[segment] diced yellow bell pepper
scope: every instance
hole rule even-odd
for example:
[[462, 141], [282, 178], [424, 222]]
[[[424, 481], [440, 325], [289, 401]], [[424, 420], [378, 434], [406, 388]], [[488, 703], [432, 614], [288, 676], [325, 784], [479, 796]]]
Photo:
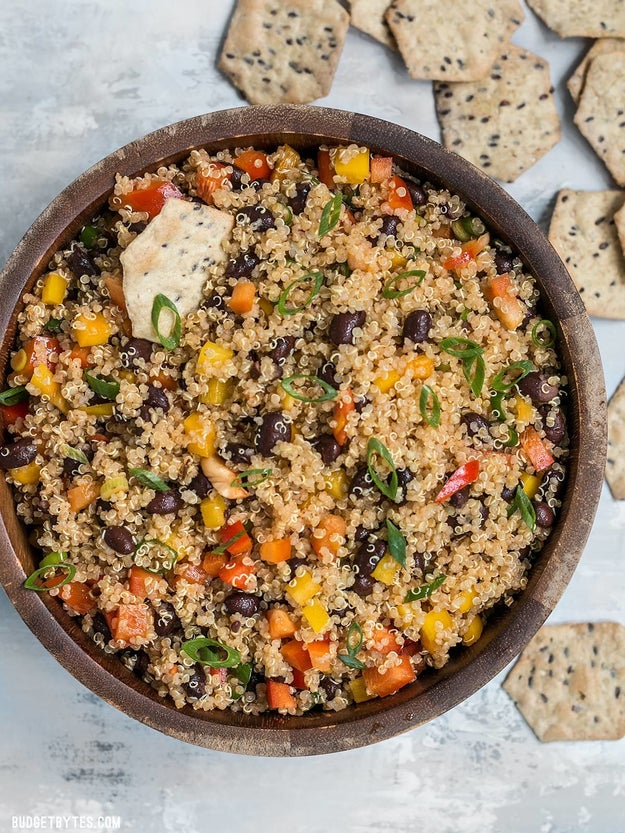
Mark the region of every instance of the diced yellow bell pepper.
[[67, 280], [58, 273], [52, 272], [47, 275], [44, 281], [42, 289], [42, 299], [43, 303], [51, 305], [59, 305], [63, 303], [67, 290]]
[[463, 591], [454, 598], [454, 603], [459, 613], [465, 613], [471, 610], [474, 604], [475, 590], [473, 589]]
[[228, 348], [211, 341], [207, 341], [200, 350], [197, 361], [196, 368], [197, 373], [201, 375], [206, 375], [211, 369], [218, 369], [224, 366], [234, 355], [234, 351]]
[[287, 587], [286, 592], [296, 604], [303, 606], [321, 591], [322, 587], [314, 581], [311, 573], [307, 571], [303, 575], [292, 580]]
[[421, 380], [426, 380], [434, 371], [434, 361], [429, 357], [421, 353], [420, 355], [416, 356], [408, 361], [406, 367], [412, 371], [413, 378]]
[[361, 703], [375, 698], [367, 692], [364, 677], [357, 677], [349, 682], [350, 689], [355, 702]]
[[87, 405], [77, 410], [83, 411], [87, 414], [91, 414], [91, 416], [113, 416], [113, 402], [102, 402], [98, 405]]
[[271, 182], [284, 180], [287, 174], [297, 168], [301, 162], [301, 158], [298, 152], [287, 143], [278, 149], [277, 156], [272, 173], [270, 178]]
[[523, 485], [523, 489], [529, 499], [533, 499], [539, 490], [541, 484], [542, 478], [538, 476], [524, 472], [519, 476]]
[[259, 304], [260, 308], [264, 314], [268, 317], [272, 314], [274, 310], [274, 304], [266, 298], [262, 297], [259, 300]]
[[200, 503], [200, 509], [205, 527], [209, 529], [220, 529], [225, 525], [226, 519], [226, 501], [221, 495], [217, 494], [205, 499]]
[[26, 351], [23, 349], [19, 349], [11, 359], [10, 363], [13, 370], [18, 373], [22, 371], [26, 366], [28, 362], [28, 357]]
[[183, 422], [185, 432], [188, 438], [187, 443], [187, 447], [190, 452], [201, 457], [210, 457], [215, 453], [216, 430], [214, 425], [208, 414], [204, 414], [196, 411], [190, 414]]
[[388, 586], [394, 584], [398, 570], [400, 569], [399, 563], [393, 558], [389, 552], [387, 551], [371, 574], [374, 579], [383, 583]]
[[401, 255], [398, 251], [394, 250], [391, 256], [391, 266], [393, 270], [396, 270], [405, 267], [407, 260], [405, 256]]
[[346, 473], [343, 469], [337, 469], [323, 476], [326, 486], [325, 491], [329, 493], [335, 500], [341, 500], [347, 495], [348, 487], [348, 481]]
[[370, 165], [369, 150], [364, 148], [356, 152], [351, 148], [338, 148], [334, 157], [334, 167], [337, 175], [346, 179], [348, 183], [353, 185], [360, 184], [368, 178], [370, 170]]
[[392, 389], [402, 376], [397, 370], [391, 370], [373, 379], [373, 383], [382, 393], [386, 393]]
[[316, 600], [312, 600], [301, 609], [302, 614], [314, 631], [318, 634], [324, 630], [330, 620], [330, 617], [326, 609], [320, 601]]
[[[434, 653], [439, 643], [438, 635], [441, 630], [447, 630], [453, 628], [453, 621], [447, 610], [440, 611], [429, 611], [426, 615], [424, 622], [421, 629], [421, 642], [424, 649], [431, 653]], [[439, 623], [441, 627], [438, 627]]]
[[132, 371], [124, 369], [120, 369], [118, 372], [120, 378], [130, 383], [134, 384], [136, 381], [136, 375]]
[[52, 371], [44, 364], [39, 364], [34, 369], [30, 382], [42, 395], [47, 396], [52, 403], [64, 414], [68, 412], [69, 406], [67, 402], [63, 397], [61, 393], [61, 387], [59, 383], [55, 381]]
[[420, 608], [417, 606], [419, 602], [411, 602], [409, 603], [404, 603], [397, 605], [397, 611], [398, 615], [401, 620], [403, 625], [409, 625], [414, 618], [415, 614]]
[[477, 614], [471, 621], [462, 639], [462, 643], [467, 646], [471, 645], [478, 641], [482, 634], [483, 630], [483, 619]]
[[88, 347], [106, 344], [111, 334], [111, 329], [105, 317], [100, 313], [94, 313], [92, 317], [88, 317], [86, 314], [82, 313], [77, 316], [72, 325], [76, 342], [82, 347]]
[[40, 478], [41, 467], [34, 462], [31, 462], [30, 464], [8, 470], [9, 475], [17, 482], [23, 485], [30, 485], [38, 482]]
[[216, 378], [212, 378], [208, 380], [207, 393], [200, 397], [200, 401], [205, 404], [217, 406], [222, 405], [229, 399], [233, 392], [234, 388], [234, 384], [232, 380], [223, 381]]
[[516, 414], [519, 421], [524, 422], [530, 422], [533, 416], [534, 410], [532, 404], [520, 395], [516, 395]]
[[125, 475], [119, 475], [104, 481], [100, 487], [100, 496], [103, 500], [108, 501], [115, 494], [128, 491], [129, 485]]

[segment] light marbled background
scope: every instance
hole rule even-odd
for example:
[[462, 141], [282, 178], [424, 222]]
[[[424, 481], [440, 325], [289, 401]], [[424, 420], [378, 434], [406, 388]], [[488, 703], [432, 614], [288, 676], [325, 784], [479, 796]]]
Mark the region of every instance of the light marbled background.
[[[230, 756], [188, 746], [161, 735], [120, 714], [83, 688], [45, 652], [0, 592], [0, 830], [10, 829], [12, 814], [121, 814], [124, 830], [196, 833], [208, 827], [258, 831], [270, 827], [274, 833], [326, 833], [340, 826], [355, 833], [457, 833], [623, 833], [625, 829], [625, 742], [539, 745], [500, 686], [502, 676], [445, 717], [394, 740], [362, 750], [310, 759], [270, 760]], [[243, 103], [236, 92], [214, 67], [215, 56], [232, 6], [232, 0], [107, 0], [4, 0], [0, 6], [0, 153], [4, 162], [0, 211], [0, 263], [4, 261], [34, 218], [69, 181], [109, 152], [156, 127], [194, 115]], [[528, 13], [526, 22], [512, 40], [550, 59], [564, 137], [553, 151], [508, 189], [538, 221], [545, 223], [560, 187], [609, 188], [610, 178], [571, 123], [572, 105], [563, 83], [587, 45], [582, 39], [560, 40]], [[409, 80], [397, 57], [352, 29], [349, 33], [331, 95], [321, 103], [387, 118], [439, 139], [430, 85]], [[612, 501], [606, 488], [588, 548], [551, 621], [625, 619], [625, 509]], [[622, 348], [625, 324], [595, 321], [610, 394], [625, 372]]]

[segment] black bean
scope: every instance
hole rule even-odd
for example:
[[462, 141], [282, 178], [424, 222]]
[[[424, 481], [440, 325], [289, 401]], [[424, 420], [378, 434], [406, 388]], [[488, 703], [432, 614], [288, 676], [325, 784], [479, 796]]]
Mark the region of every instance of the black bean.
[[410, 180], [405, 180], [406, 186], [412, 200], [414, 208], [424, 205], [428, 202], [427, 194], [423, 188]]
[[432, 319], [430, 314], [427, 310], [418, 309], [409, 313], [404, 322], [402, 334], [404, 339], [408, 339], [415, 343], [421, 343], [428, 340], [432, 324]]
[[307, 564], [306, 559], [302, 558], [293, 558], [288, 561], [288, 566], [291, 576], [295, 576], [297, 568]]
[[338, 390], [338, 381], [336, 375], [336, 366], [330, 361], [325, 361], [317, 371], [317, 377], [334, 388]]
[[530, 398], [532, 402], [536, 405], [546, 404], [555, 398], [558, 394], [559, 390], [556, 386], [549, 383], [544, 373], [539, 371], [533, 371], [518, 382], [517, 387], [522, 394]]
[[37, 451], [36, 445], [31, 438], [21, 438], [9, 445], [0, 446], [0, 468], [6, 471], [10, 469], [17, 468], [28, 465], [36, 459]]
[[235, 591], [226, 598], [224, 604], [227, 611], [230, 615], [238, 613], [245, 618], [253, 617], [259, 610], [259, 600], [257, 596], [247, 593], [239, 591]]
[[255, 691], [257, 686], [264, 683], [266, 679], [264, 674], [260, 672], [255, 669], [253, 669], [246, 687], [246, 691]]
[[206, 498], [212, 489], [212, 485], [208, 479], [200, 469], [189, 484], [189, 489], [194, 492], [201, 499]]
[[[398, 487], [395, 502], [398, 505], [404, 505], [407, 501], [407, 486], [414, 478], [413, 473], [407, 468], [398, 468], [396, 470]], [[390, 473], [387, 479], [387, 483], [390, 487], [392, 475]]]
[[469, 486], [465, 486], [458, 491], [453, 494], [449, 499], [449, 504], [456, 509], [462, 509], [467, 502], [469, 498]]
[[162, 388], [158, 388], [149, 384], [147, 397], [144, 401], [144, 405], [148, 410], [157, 409], [161, 409], [165, 414], [169, 411], [170, 403], [166, 393]]
[[237, 257], [229, 260], [225, 273], [225, 278], [238, 278], [251, 276], [254, 270], [260, 262], [260, 258], [253, 251], [248, 250]]
[[257, 351], [252, 349], [248, 353], [248, 359], [250, 360], [251, 364], [249, 372], [250, 377], [255, 380], [259, 379], [261, 375], [261, 364], [260, 357]]
[[327, 702], [332, 700], [341, 692], [342, 688], [340, 683], [324, 675], [319, 682], [319, 688], [325, 693]]
[[[74, 477], [80, 472], [80, 466], [85, 464], [69, 457], [63, 458], [63, 470], [65, 475], [69, 477]], [[91, 444], [86, 443], [79, 447], [89, 461], [93, 460], [94, 452]]]
[[173, 605], [167, 601], [162, 601], [155, 610], [154, 623], [154, 627], [155, 631], [158, 636], [168, 636], [180, 627], [180, 621]]
[[146, 513], [153, 515], [163, 515], [176, 513], [182, 507], [182, 500], [179, 494], [172, 489], [165, 492], [158, 492], [145, 508]]
[[364, 598], [371, 593], [375, 584], [375, 580], [370, 576], [359, 574], [357, 574], [353, 583], [350, 589], [358, 595]]
[[555, 518], [553, 510], [549, 507], [547, 503], [543, 501], [534, 501], [534, 507], [536, 515], [536, 525], [543, 528], [549, 528], [553, 525]]
[[249, 463], [254, 452], [252, 448], [240, 443], [228, 443], [226, 447], [226, 452], [225, 456], [233, 463], [245, 465]]
[[480, 519], [481, 523], [485, 523], [487, 519], [488, 520], [490, 513], [489, 507], [484, 503], [483, 499], [480, 499], [478, 510], [479, 516], [480, 514]]
[[137, 650], [134, 665], [132, 669], [133, 674], [142, 680], [147, 671], [150, 660], [148, 654], [142, 650]]
[[555, 445], [558, 445], [563, 439], [566, 433], [566, 422], [563, 412], [559, 409], [552, 411], [548, 408], [544, 408], [540, 410], [543, 418], [543, 428], [546, 438]]
[[361, 542], [366, 541], [369, 535], [369, 531], [362, 525], [358, 525], [355, 531], [354, 536], [354, 540], [357, 542]]
[[380, 245], [382, 242], [382, 237], [396, 236], [397, 229], [399, 222], [399, 218], [393, 215], [383, 215], [380, 229], [377, 234], [368, 238], [373, 244]]
[[107, 545], [116, 552], [126, 555], [132, 553], [135, 548], [135, 543], [131, 533], [125, 526], [110, 526], [105, 530], [103, 538]]
[[101, 635], [104, 642], [107, 643], [113, 638], [108, 624], [103, 614], [99, 611], [94, 614], [92, 622], [93, 632], [94, 635]]
[[349, 494], [355, 497], [360, 498], [373, 489], [374, 484], [367, 466], [363, 466], [358, 469], [353, 477], [349, 487]]
[[263, 416], [262, 421], [255, 438], [255, 445], [259, 453], [264, 456], [268, 456], [272, 454], [275, 446], [278, 442], [291, 440], [291, 423], [282, 412], [277, 411], [268, 413]]
[[142, 233], [147, 227], [147, 222], [143, 221], [137, 221], [137, 222], [129, 224], [128, 229], [136, 234]]
[[300, 182], [295, 185], [295, 192], [294, 196], [288, 199], [288, 204], [295, 215], [301, 214], [305, 209], [307, 201], [312, 185], [310, 182]]
[[314, 446], [321, 457], [324, 464], [329, 465], [336, 461], [342, 452], [342, 448], [332, 434], [324, 434], [317, 438], [314, 443]]
[[468, 436], [474, 437], [478, 434], [489, 434], [490, 428], [490, 422], [483, 416], [474, 412], [466, 412], [461, 416], [461, 421], [466, 427]]
[[278, 337], [272, 340], [269, 346], [269, 351], [267, 355], [271, 358], [281, 371], [288, 357], [292, 354], [295, 344], [295, 337], [288, 335]]
[[264, 206], [257, 205], [238, 209], [236, 216], [236, 220], [239, 225], [248, 225], [252, 231], [265, 231], [275, 227], [275, 220], [273, 214]]
[[362, 543], [356, 552], [353, 564], [358, 567], [359, 575], [365, 576], [369, 576], [373, 571], [386, 552], [387, 544], [384, 540], [378, 539], [372, 539]]
[[516, 492], [516, 488], [511, 488], [504, 486], [502, 490], [501, 495], [502, 499], [508, 503], [511, 503], [514, 499]]
[[497, 274], [505, 274], [513, 270], [513, 256], [509, 253], [499, 249], [496, 253], [494, 258]]
[[366, 396], [362, 395], [354, 396], [354, 403], [355, 409], [358, 414], [361, 414], [366, 406], [371, 402]]
[[120, 349], [120, 359], [123, 367], [133, 369], [137, 367], [137, 360], [143, 360], [147, 365], [151, 360], [152, 352], [154, 344], [146, 339], [136, 338], [132, 338]]
[[206, 680], [205, 673], [202, 667], [197, 664], [193, 673], [184, 685], [187, 696], [191, 699], [198, 699], [205, 695], [206, 689]]
[[85, 250], [75, 244], [70, 253], [66, 258], [67, 264], [76, 277], [80, 278], [85, 275], [89, 277], [95, 277], [99, 275], [100, 271], [93, 259]]
[[348, 344], [353, 344], [354, 332], [355, 328], [362, 328], [366, 319], [366, 313], [362, 310], [353, 312], [341, 313], [334, 315], [329, 328], [329, 335], [330, 339], [335, 345]]
[[230, 176], [230, 183], [233, 191], [240, 190], [242, 185], [242, 177], [244, 172], [239, 168], [233, 165], [232, 168], [232, 172]]
[[419, 571], [421, 574], [425, 574], [426, 558], [425, 554], [419, 552], [415, 552], [413, 557], [415, 570]]
[[203, 304], [206, 308], [210, 308], [220, 310], [226, 310], [226, 301], [225, 296], [215, 291], [213, 291]]

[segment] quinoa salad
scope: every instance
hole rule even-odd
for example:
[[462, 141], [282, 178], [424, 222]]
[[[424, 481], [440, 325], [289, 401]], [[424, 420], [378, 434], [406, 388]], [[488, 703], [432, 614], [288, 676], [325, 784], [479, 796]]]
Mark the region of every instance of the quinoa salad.
[[301, 151], [284, 144], [269, 152], [252, 148], [192, 152], [184, 161], [132, 179], [119, 174], [107, 204], [53, 260], [23, 301], [9, 374], [0, 398], [4, 437], [0, 461], [41, 562], [24, 587], [54, 596], [95, 642], [178, 707], [301, 715], [313, 709], [335, 710], [394, 693], [480, 639], [492, 607], [512, 604], [556, 519], [567, 458], [566, 384], [556, 350], [556, 327], [541, 314], [538, 289], [514, 250], [492, 235], [457, 195], [405, 174], [391, 158], [354, 145]]

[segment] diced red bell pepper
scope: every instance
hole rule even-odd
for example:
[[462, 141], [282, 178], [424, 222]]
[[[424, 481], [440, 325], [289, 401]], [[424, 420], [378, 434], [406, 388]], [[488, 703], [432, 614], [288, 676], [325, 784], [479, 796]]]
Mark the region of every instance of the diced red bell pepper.
[[225, 583], [235, 588], [246, 591], [250, 589], [251, 580], [257, 570], [256, 565], [247, 563], [249, 556], [245, 553], [237, 555], [222, 568], [219, 573], [219, 578]]
[[148, 635], [152, 626], [153, 619], [153, 615], [150, 607], [143, 603], [138, 604], [120, 604], [114, 616], [109, 624], [111, 627], [113, 638], [119, 641], [127, 642], [137, 638], [141, 640], [145, 639]]
[[232, 555], [236, 555], [250, 551], [254, 545], [241, 520], [228, 524], [220, 529], [218, 534], [221, 544], [226, 546], [227, 551]]
[[227, 171], [228, 166], [218, 161], [213, 161], [203, 168], [198, 170], [196, 176], [196, 188], [198, 196], [208, 205], [212, 205], [214, 201], [213, 195], [216, 190], [224, 188], [230, 180], [230, 175]]
[[528, 460], [537, 472], [541, 472], [549, 468], [555, 461], [548, 448], [534, 427], [530, 426], [520, 435], [520, 442], [523, 452]]
[[291, 692], [290, 686], [286, 684], [271, 680], [268, 680], [266, 686], [266, 692], [268, 707], [271, 709], [282, 709], [286, 710], [296, 708], [297, 703]]
[[302, 642], [294, 639], [283, 644], [280, 650], [283, 657], [290, 666], [302, 672], [308, 671], [312, 666], [311, 659], [307, 649]]
[[108, 443], [109, 441], [109, 437], [101, 433], [95, 433], [89, 437], [90, 440], [96, 442], [101, 442]]
[[139, 212], [146, 212], [151, 220], [160, 213], [166, 201], [171, 198], [184, 199], [183, 193], [172, 183], [168, 181], [166, 182], [158, 181], [153, 183], [146, 188], [136, 189], [122, 196], [123, 203], [134, 211]]
[[293, 681], [292, 685], [299, 690], [304, 690], [308, 688], [306, 684], [304, 673], [296, 669], [292, 670], [293, 677]]
[[476, 480], [479, 474], [480, 468], [479, 460], [471, 460], [460, 467], [451, 475], [435, 498], [435, 502], [439, 503], [443, 503], [463, 488]]
[[253, 149], [251, 149], [244, 152], [234, 160], [233, 165], [247, 173], [252, 181], [260, 179], [269, 179], [272, 170], [269, 164], [267, 154]]
[[70, 607], [77, 613], [83, 615], [91, 611], [96, 604], [91, 593], [90, 587], [85, 583], [79, 582], [70, 582], [59, 589], [59, 597]]
[[382, 673], [376, 668], [366, 668], [363, 672], [367, 693], [373, 696], [385, 697], [393, 694], [416, 679], [416, 675], [409, 656], [402, 656], [400, 664], [389, 669]]
[[91, 347], [81, 347], [77, 345], [71, 350], [70, 355], [70, 361], [78, 360], [82, 368], [90, 367], [90, 361]]
[[336, 186], [333, 178], [335, 173], [332, 164], [329, 151], [327, 150], [319, 150], [317, 157], [318, 176], [320, 181], [327, 186], [330, 190], [334, 190]]
[[460, 253], [453, 255], [444, 261], [443, 265], [446, 270], [456, 270], [466, 265], [476, 257], [479, 253], [485, 249], [489, 242], [489, 235], [485, 234], [478, 238], [470, 240], [462, 244]]
[[413, 204], [411, 196], [406, 183], [400, 176], [392, 176], [389, 180], [389, 190], [386, 202], [392, 211], [400, 209], [409, 210], [413, 210]]
[[18, 419], [25, 417], [29, 409], [29, 400], [24, 400], [11, 405], [5, 405], [1, 406], [0, 411], [4, 428], [15, 424]]
[[392, 176], [393, 157], [379, 157], [373, 156], [370, 161], [370, 177], [372, 183], [381, 183]]

